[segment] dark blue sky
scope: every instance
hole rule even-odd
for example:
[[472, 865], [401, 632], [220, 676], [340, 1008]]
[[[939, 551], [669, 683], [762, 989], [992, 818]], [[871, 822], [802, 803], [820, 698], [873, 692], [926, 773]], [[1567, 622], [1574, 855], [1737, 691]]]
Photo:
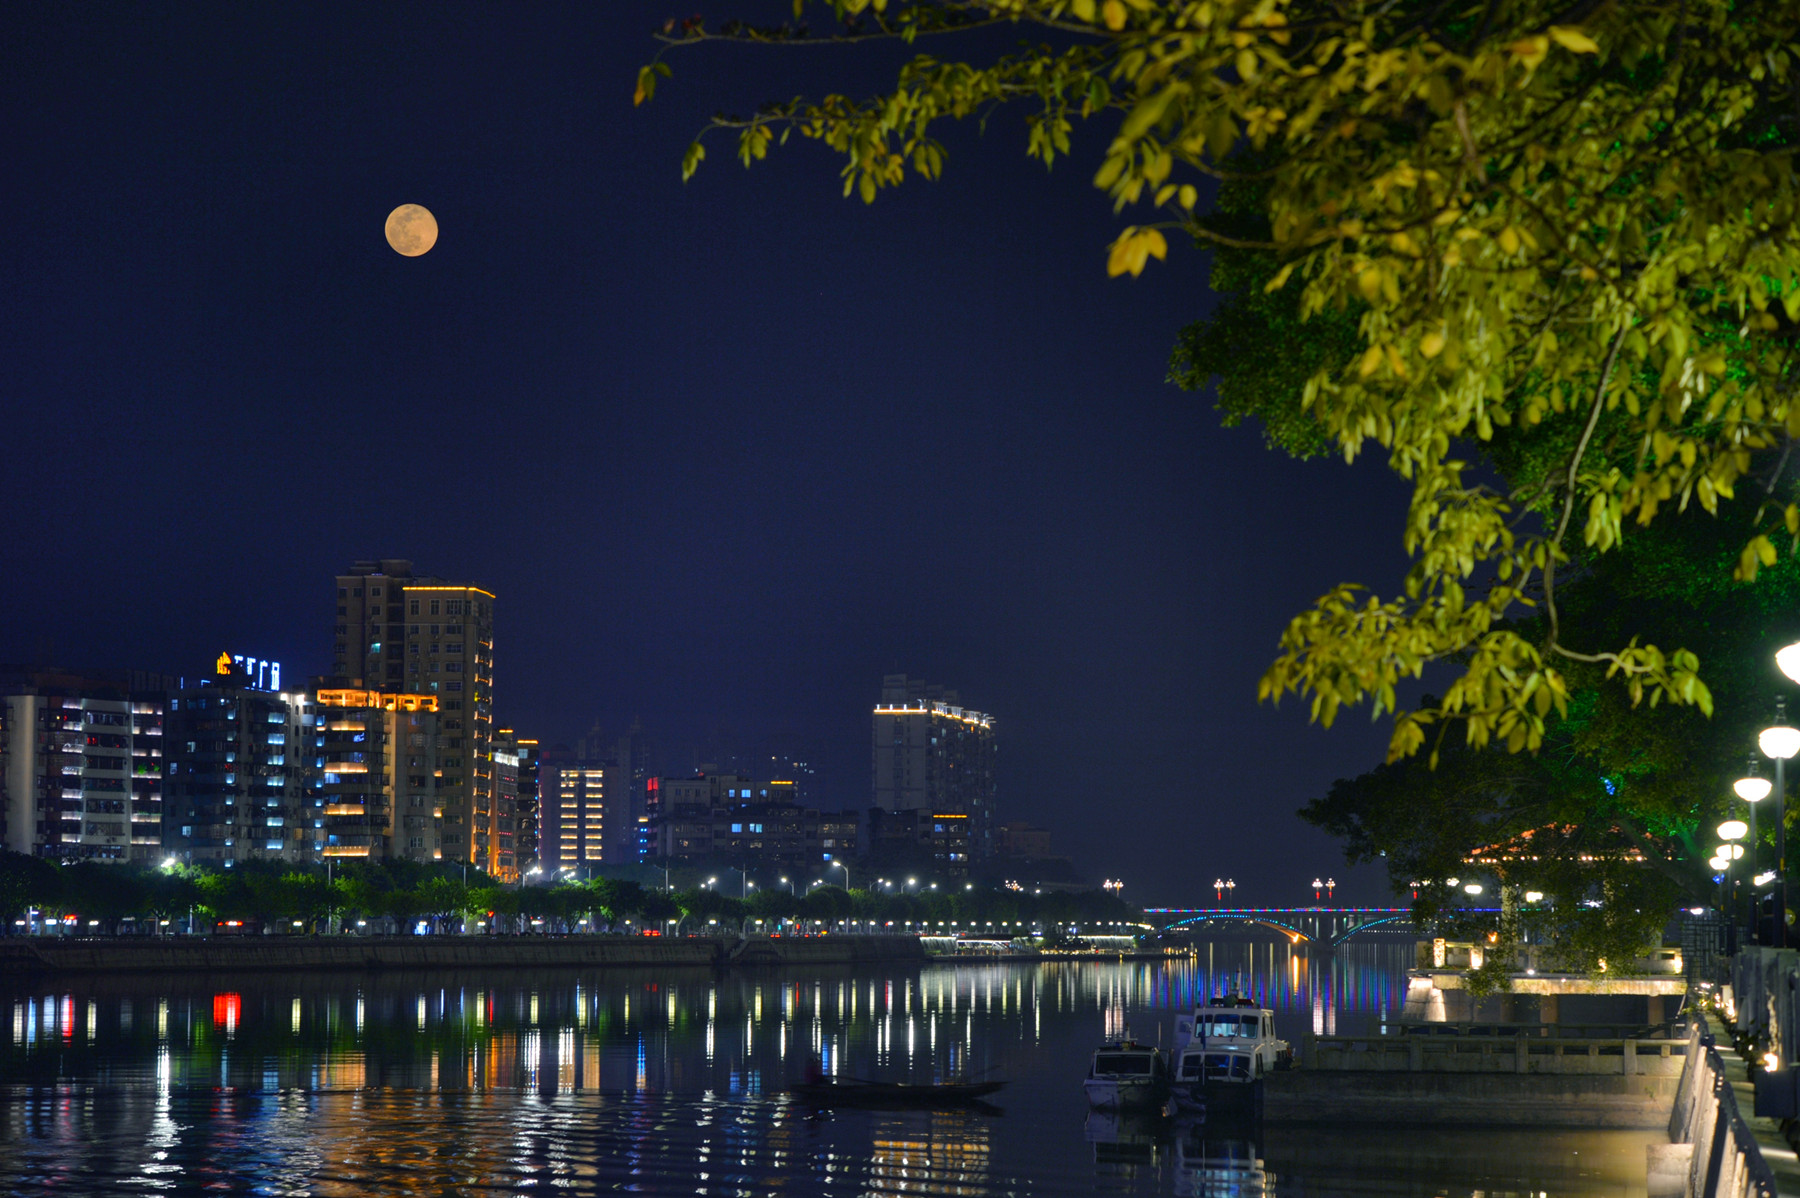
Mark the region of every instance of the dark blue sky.
[[[1176, 331], [1208, 310], [1205, 256], [1182, 246], [1138, 280], [1107, 280], [1104, 249], [1121, 222], [1089, 182], [1103, 141], [1096, 131], [1053, 173], [1027, 161], [1016, 117], [948, 133], [947, 177], [862, 202], [840, 198], [836, 159], [800, 143], [746, 173], [721, 140], [693, 182], [679, 182], [679, 156], [707, 114], [802, 91], [873, 92], [897, 59], [892, 49], [688, 47], [654, 103], [634, 111], [630, 88], [672, 0], [611, 0], [599, 5], [17, 5], [0, 14], [0, 116], [4, 116], [0, 526], [0, 658], [200, 672], [221, 648], [281, 659], [295, 678], [327, 667], [332, 576], [353, 559], [391, 555], [498, 592], [497, 703], [500, 721], [554, 741], [636, 717], [669, 752], [709, 737], [791, 740], [821, 761], [826, 805], [863, 806], [869, 797], [869, 709], [884, 671], [928, 676], [1000, 720], [1002, 813], [1050, 827], [1058, 848], [1150, 905], [1199, 902], [1222, 872], [1252, 901], [1298, 901], [1315, 871], [1345, 873], [1335, 846], [1290, 815], [1334, 780], [1378, 761], [1386, 733], [1353, 716], [1331, 733], [1307, 727], [1301, 706], [1257, 707], [1253, 688], [1286, 619], [1336, 581], [1397, 579], [1400, 487], [1375, 464], [1292, 463], [1162, 380]], [[403, 201], [425, 204], [442, 226], [436, 249], [406, 260], [383, 242], [384, 215]], [[719, 0], [709, 19], [787, 8]], [[1349, 897], [1384, 897], [1370, 870]]]

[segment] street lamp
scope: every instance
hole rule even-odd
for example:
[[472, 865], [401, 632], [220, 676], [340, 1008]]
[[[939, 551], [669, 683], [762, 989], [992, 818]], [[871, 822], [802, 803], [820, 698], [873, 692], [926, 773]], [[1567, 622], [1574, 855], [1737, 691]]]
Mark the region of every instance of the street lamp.
[[1216, 878], [1214, 883], [1216, 894], [1216, 906], [1222, 906], [1223, 902], [1224, 881]]
[[[1235, 888], [1235, 881], [1231, 879], [1227, 879], [1224, 884], [1227, 892], [1234, 894]], [[1232, 900], [1234, 903], [1235, 899]]]
[[842, 860], [832, 860], [831, 865], [844, 871], [845, 889], [847, 893], [851, 889], [850, 872]]
[[[1785, 761], [1800, 751], [1800, 730], [1785, 725], [1785, 700], [1779, 696], [1776, 701], [1776, 724], [1761, 731], [1758, 739], [1759, 749], [1775, 761], [1776, 847], [1774, 899], [1775, 945], [1781, 948], [1786, 942], [1785, 827]], [[1797, 647], [1791, 644], [1777, 655], [1778, 663], [1794, 661], [1791, 651]]]
[[[1770, 794], [1772, 787], [1770, 781], [1758, 776], [1755, 757], [1751, 754], [1746, 775], [1733, 783], [1734, 793], [1746, 803], [1749, 815], [1749, 837], [1750, 871], [1754, 874], [1756, 870], [1756, 859], [1759, 840], [1756, 830], [1756, 804]], [[1752, 917], [1751, 930], [1753, 942], [1760, 941], [1759, 924], [1760, 897], [1753, 892], [1750, 896]]]
[[1335, 881], [1333, 878], [1327, 878], [1325, 885], [1327, 894], [1327, 903], [1334, 903]]
[[1319, 904], [1324, 883], [1321, 879], [1316, 877], [1311, 884], [1315, 892], [1315, 907]]

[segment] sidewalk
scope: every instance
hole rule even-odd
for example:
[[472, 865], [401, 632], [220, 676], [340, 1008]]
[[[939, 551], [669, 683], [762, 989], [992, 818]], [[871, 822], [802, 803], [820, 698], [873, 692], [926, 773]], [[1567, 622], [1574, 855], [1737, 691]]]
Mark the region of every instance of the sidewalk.
[[1754, 1108], [1754, 1087], [1748, 1079], [1746, 1063], [1723, 1035], [1717, 1038], [1716, 1048], [1724, 1065], [1727, 1078], [1733, 1089], [1740, 1113], [1756, 1140], [1765, 1161], [1775, 1177], [1778, 1195], [1800, 1197], [1800, 1155], [1788, 1145], [1775, 1120], [1751, 1115]]

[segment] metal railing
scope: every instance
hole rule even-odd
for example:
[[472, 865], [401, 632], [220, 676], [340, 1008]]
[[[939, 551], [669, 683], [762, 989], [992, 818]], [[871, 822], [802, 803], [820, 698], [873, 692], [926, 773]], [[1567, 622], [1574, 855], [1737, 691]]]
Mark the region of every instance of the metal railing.
[[1775, 1179], [1741, 1113], [1733, 1090], [1704, 1018], [1697, 1015], [1692, 1022], [1684, 1071], [1670, 1120], [1669, 1132], [1671, 1143], [1692, 1145], [1683, 1193], [1698, 1198], [1776, 1198]]

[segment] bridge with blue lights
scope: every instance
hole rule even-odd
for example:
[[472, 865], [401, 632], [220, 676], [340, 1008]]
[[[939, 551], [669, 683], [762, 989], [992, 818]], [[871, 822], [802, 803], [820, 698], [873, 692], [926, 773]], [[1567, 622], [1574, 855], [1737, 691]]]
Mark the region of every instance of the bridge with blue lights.
[[1194, 933], [1255, 925], [1277, 931], [1295, 941], [1333, 947], [1360, 933], [1384, 927], [1395, 932], [1412, 930], [1411, 908], [1311, 906], [1184, 909], [1145, 909], [1146, 918], [1159, 924], [1163, 932]]

